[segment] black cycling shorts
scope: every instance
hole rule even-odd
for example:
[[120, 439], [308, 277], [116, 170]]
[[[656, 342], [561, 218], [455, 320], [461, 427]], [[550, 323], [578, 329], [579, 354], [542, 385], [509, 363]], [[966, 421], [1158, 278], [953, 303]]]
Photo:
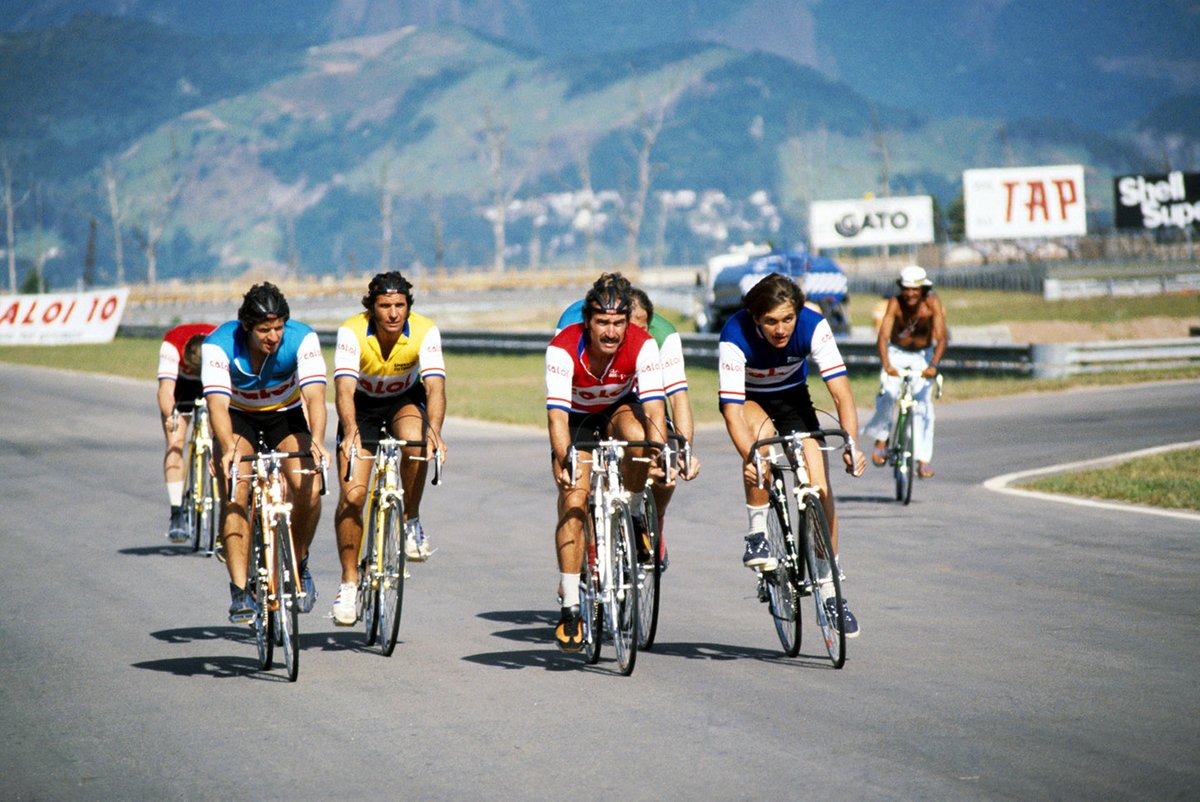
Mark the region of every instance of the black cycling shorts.
[[[390, 425], [405, 407], [414, 406], [422, 419], [422, 433], [424, 437], [428, 425], [427, 410], [427, 397], [423, 384], [418, 383], [403, 394], [382, 399], [373, 398], [361, 393], [355, 393], [355, 417], [358, 428], [362, 448], [366, 453], [374, 454], [385, 429], [390, 432]], [[344, 435], [343, 429], [339, 421], [337, 440], [340, 445]]]
[[806, 384], [785, 391], [768, 393], [756, 392], [747, 392], [746, 399], [755, 402], [765, 411], [775, 426], [778, 434], [783, 435], [798, 431], [813, 431], [821, 427]]
[[634, 410], [635, 414], [639, 414], [641, 410], [641, 403], [635, 394], [631, 393], [622, 397], [602, 411], [591, 413], [569, 412], [568, 422], [572, 446], [582, 441], [599, 441], [608, 436], [609, 424], [617, 408], [623, 405], [628, 405]]
[[268, 450], [276, 449], [284, 439], [293, 434], [310, 434], [310, 430], [302, 405], [288, 410], [268, 412], [249, 412], [235, 408], [229, 408], [233, 431], [236, 437], [248, 440], [256, 450], [260, 450], [260, 443]]
[[174, 394], [175, 407], [180, 414], [190, 414], [194, 409], [196, 401], [203, 395], [203, 386], [200, 380], [178, 376], [175, 383]]

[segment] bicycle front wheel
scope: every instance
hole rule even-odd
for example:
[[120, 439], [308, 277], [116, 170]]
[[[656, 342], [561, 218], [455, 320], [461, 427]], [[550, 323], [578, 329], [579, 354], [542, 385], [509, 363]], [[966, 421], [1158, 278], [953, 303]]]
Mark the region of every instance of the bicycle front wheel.
[[367, 645], [372, 647], [376, 642], [379, 630], [379, 540], [380, 536], [379, 521], [379, 498], [377, 490], [372, 496], [365, 517], [366, 527], [360, 561], [359, 582], [359, 602], [362, 606], [362, 617]]
[[603, 618], [598, 589], [597, 556], [596, 551], [595, 524], [593, 520], [594, 508], [590, 507], [585, 526], [585, 544], [580, 577], [580, 600], [582, 632], [584, 644], [584, 656], [587, 664], [594, 665], [599, 661], [603, 628]]
[[211, 453], [208, 449], [203, 449], [196, 467], [200, 472], [199, 495], [195, 509], [195, 530], [193, 548], [194, 552], [204, 547], [208, 557], [212, 557], [215, 552], [219, 503], [217, 498], [216, 479], [209, 469]]
[[294, 682], [298, 678], [299, 664], [299, 635], [298, 626], [301, 588], [300, 574], [290, 530], [290, 523], [286, 515], [280, 512], [275, 521], [275, 584], [278, 603], [276, 613], [288, 680]]
[[846, 656], [846, 644], [840, 574], [837, 567], [827, 518], [820, 500], [814, 496], [807, 496], [804, 501], [803, 513], [804, 521], [804, 559], [811, 585], [815, 617], [824, 647], [835, 669], [843, 668]]
[[252, 623], [255, 635], [260, 670], [269, 670], [272, 664], [275, 636], [274, 618], [269, 608], [268, 596], [270, 592], [268, 558], [260, 518], [256, 513], [253, 517], [251, 541], [251, 551], [247, 584], [254, 597], [255, 603], [255, 611]]
[[890, 458], [892, 463], [895, 486], [895, 499], [907, 505], [911, 498], [913, 471], [912, 412], [903, 412], [898, 417], [893, 435]]
[[634, 542], [634, 529], [628, 508], [622, 503], [615, 504], [610, 515], [610, 529], [608, 541], [609, 559], [612, 572], [610, 586], [607, 590], [608, 617], [620, 672], [625, 675], [631, 674], [636, 661], [638, 645], [638, 567]]
[[767, 599], [776, 631], [785, 654], [789, 657], [794, 657], [799, 653], [802, 624], [798, 609], [799, 601], [797, 589], [799, 577], [794, 572], [795, 561], [790, 558], [787, 539], [793, 535], [786, 505], [787, 498], [782, 480], [777, 479], [770, 497], [770, 509], [767, 519], [767, 540], [771, 555], [778, 565], [775, 571], [763, 572], [760, 581], [764, 583], [767, 591]]
[[383, 511], [382, 545], [382, 571], [378, 583], [378, 613], [381, 651], [384, 656], [391, 656], [396, 644], [402, 609], [405, 572], [405, 555], [401, 540], [401, 522], [403, 518], [403, 506], [398, 499]]
[[[645, 502], [643, 510], [646, 529], [645, 542], [638, 545], [639, 558], [638, 573], [638, 649], [651, 649], [655, 638], [658, 620], [661, 573], [661, 557], [660, 553], [661, 535], [659, 528], [657, 508], [651, 489], [646, 489], [644, 496]], [[647, 547], [648, 551], [644, 556], [640, 553]]]
[[200, 455], [189, 444], [188, 457], [185, 467], [184, 487], [181, 504], [183, 519], [182, 523], [184, 527], [191, 535], [193, 553], [198, 551], [201, 545], [201, 538], [198, 515], [200, 491], [199, 484], [202, 475], [196, 470]]

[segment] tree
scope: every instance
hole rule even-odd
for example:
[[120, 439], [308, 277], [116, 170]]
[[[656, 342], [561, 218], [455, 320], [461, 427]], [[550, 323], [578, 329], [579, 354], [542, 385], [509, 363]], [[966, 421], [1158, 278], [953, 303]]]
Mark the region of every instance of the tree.
[[669, 105], [670, 93], [664, 94], [653, 108], [647, 108], [640, 89], [637, 94], [638, 115], [635, 125], [638, 138], [636, 145], [636, 186], [628, 196], [620, 217], [626, 231], [627, 262], [631, 271], [639, 267], [638, 243], [645, 214], [645, 207], [652, 179], [653, 166], [651, 162], [651, 153], [662, 130]]
[[10, 292], [14, 294], [18, 292], [16, 266], [14, 213], [15, 209], [12, 187], [12, 174], [11, 165], [6, 157], [0, 163], [0, 169], [3, 179], [3, 193], [5, 210], [6, 250]]
[[176, 138], [172, 135], [172, 153], [170, 163], [166, 170], [166, 176], [161, 195], [147, 197], [147, 221], [145, 227], [135, 227], [132, 232], [143, 251], [147, 266], [147, 283], [153, 287], [157, 282], [157, 246], [166, 228], [169, 217], [182, 190], [183, 182], [177, 169], [178, 153]]
[[116, 269], [116, 282], [119, 287], [125, 283], [125, 278], [122, 229], [123, 221], [123, 211], [120, 204], [117, 178], [111, 159], [106, 159], [103, 178], [105, 193], [109, 208], [114, 238], [114, 258]]
[[508, 210], [518, 192], [527, 179], [529, 172], [537, 161], [536, 155], [528, 159], [522, 169], [508, 173], [506, 163], [509, 129], [507, 121], [495, 118], [490, 106], [485, 106], [483, 113], [483, 127], [476, 132], [476, 141], [480, 160], [488, 171], [491, 206], [485, 215], [492, 227], [494, 243], [493, 272], [500, 273], [505, 271], [506, 233]]

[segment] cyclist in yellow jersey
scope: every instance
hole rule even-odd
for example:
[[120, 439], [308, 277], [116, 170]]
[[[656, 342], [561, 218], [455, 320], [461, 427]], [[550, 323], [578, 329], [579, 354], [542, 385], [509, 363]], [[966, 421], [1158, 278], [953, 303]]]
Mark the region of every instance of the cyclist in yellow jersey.
[[353, 626], [357, 617], [358, 556], [363, 532], [363, 508], [367, 497], [371, 462], [355, 459], [350, 480], [345, 479], [352, 444], [364, 455], [375, 454], [384, 427], [393, 436], [405, 440], [427, 440], [424, 453], [418, 448], [406, 448], [400, 472], [405, 502], [405, 554], [411, 561], [425, 561], [432, 553], [418, 515], [429, 463], [409, 457], [429, 457], [436, 451], [447, 453], [441, 434], [445, 413], [445, 370], [439, 330], [431, 320], [412, 311], [412, 284], [396, 270], [374, 276], [362, 301], [366, 311], [352, 316], [339, 327], [334, 362], [336, 409], [339, 421], [338, 440], [340, 495], [335, 522], [342, 577], [333, 612], [336, 625]]

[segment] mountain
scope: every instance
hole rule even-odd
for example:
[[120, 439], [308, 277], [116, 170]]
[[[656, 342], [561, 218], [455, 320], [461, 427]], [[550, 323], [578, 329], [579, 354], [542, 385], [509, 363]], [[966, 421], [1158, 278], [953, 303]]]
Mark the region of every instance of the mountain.
[[1124, 0], [915, 0], [905, 3], [880, 3], [873, 0], [667, 0], [615, 0], [563, 3], [558, 0], [254, 0], [0, 0], [0, 30], [23, 31], [62, 25], [82, 11], [150, 21], [181, 32], [209, 35], [292, 36], [317, 44], [405, 27], [454, 24], [548, 57], [639, 50], [688, 42], [714, 42], [745, 51], [762, 50], [813, 68], [832, 79], [843, 81], [865, 98], [936, 116], [977, 116], [1014, 119], [1053, 115], [1106, 134], [1122, 131], [1172, 96], [1200, 94], [1200, 9], [1193, 0], [1161, 0], [1133, 5]]
[[[504, 37], [457, 25], [406, 25], [377, 30], [384, 13], [354, 16], [351, 11], [398, 9], [402, 4], [259, 1], [243, 12], [235, 3], [189, 6], [164, 0], [124, 0], [125, 16], [71, 16], [59, 26], [0, 34], [0, 153], [12, 172], [16, 198], [37, 198], [17, 207], [18, 248], [25, 270], [38, 259], [33, 241], [56, 246], [61, 254], [45, 268], [54, 285], [75, 283], [92, 249], [100, 282], [114, 279], [113, 197], [131, 279], [146, 276], [153, 243], [159, 279], [238, 275], [248, 268], [330, 273], [409, 263], [483, 264], [492, 260], [496, 194], [504, 201], [509, 262], [581, 262], [592, 247], [601, 258], [623, 258], [629, 209], [637, 202], [638, 151], [649, 121], [662, 114], [647, 173], [653, 181], [638, 242], [643, 258], [693, 262], [739, 238], [793, 240], [803, 234], [808, 202], [878, 192], [933, 194], [944, 208], [960, 194], [963, 168], [1010, 164], [1085, 163], [1100, 222], [1108, 213], [1108, 176], [1197, 158], [1197, 95], [1146, 95], [1143, 118], [1107, 132], [1065, 116], [930, 113], [929, 105], [886, 101], [832, 75], [850, 68], [825, 52], [817, 26], [826, 5], [798, 3], [779, 13], [779, 37], [810, 33], [806, 60], [727, 43], [753, 38], [756, 15], [783, 8], [767, 0], [652, 4], [676, 9], [673, 26], [632, 35], [620, 0], [596, 12], [592, 29], [566, 10], [558, 20], [534, 0], [459, 2], [460, 15], [491, 13]], [[19, 28], [78, 8], [74, 0], [22, 4]], [[333, 40], [324, 32], [358, 26], [371, 32]], [[431, 0], [420, 5], [429, 16], [445, 5]], [[596, 195], [584, 194], [585, 165]], [[913, 3], [913, 15], [940, 4]], [[1011, 12], [1018, 3], [991, 2]]]

